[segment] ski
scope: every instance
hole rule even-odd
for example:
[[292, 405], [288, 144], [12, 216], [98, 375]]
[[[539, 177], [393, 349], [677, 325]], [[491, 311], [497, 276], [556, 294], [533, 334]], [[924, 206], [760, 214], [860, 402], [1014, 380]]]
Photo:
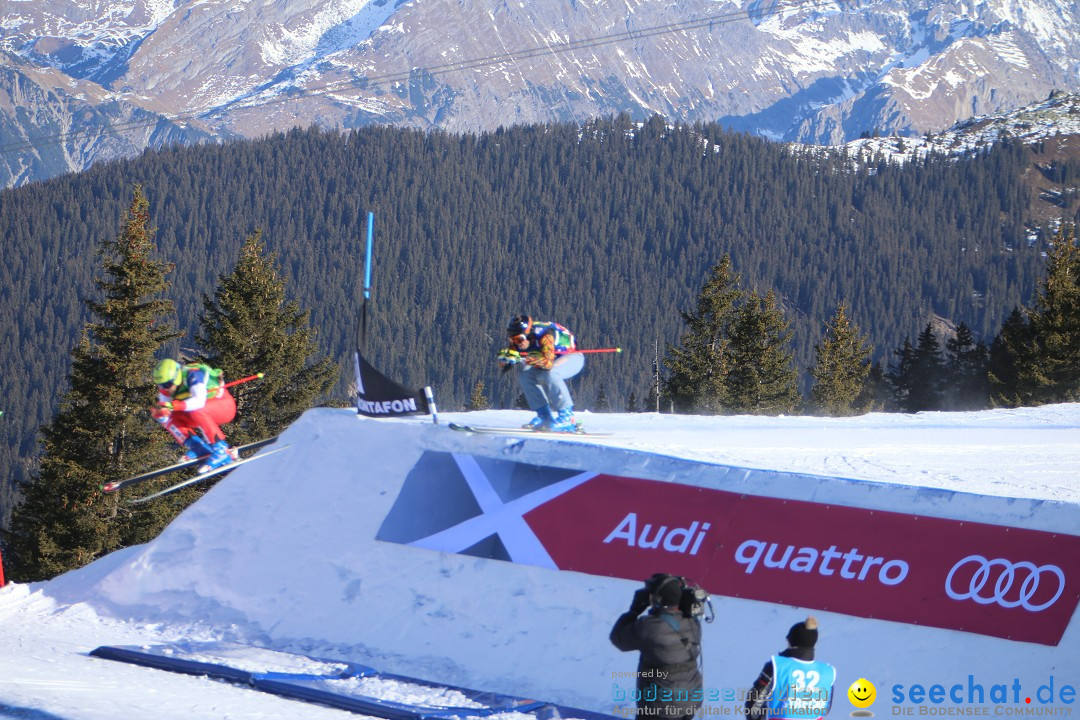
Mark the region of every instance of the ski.
[[[204, 456], [189, 460], [185, 460], [163, 468], [159, 468], [124, 480], [107, 483], [100, 488], [105, 492], [113, 492], [123, 488], [178, 471], [199, 466], [206, 460], [208, 456]], [[240, 452], [259, 449], [276, 441], [276, 436], [266, 439], [246, 444], [236, 448]]]
[[562, 436], [573, 437], [610, 437], [613, 433], [585, 431], [579, 423], [575, 431], [532, 430], [525, 428], [518, 428], [464, 425], [450, 422], [448, 426], [451, 430], [481, 434], [527, 435], [554, 438]]
[[128, 504], [139, 504], [161, 497], [188, 486], [207, 479], [225, 474], [247, 463], [264, 458], [288, 448], [290, 446], [286, 445], [281, 447], [271, 449], [263, 453], [218, 467], [144, 497], [127, 500]]

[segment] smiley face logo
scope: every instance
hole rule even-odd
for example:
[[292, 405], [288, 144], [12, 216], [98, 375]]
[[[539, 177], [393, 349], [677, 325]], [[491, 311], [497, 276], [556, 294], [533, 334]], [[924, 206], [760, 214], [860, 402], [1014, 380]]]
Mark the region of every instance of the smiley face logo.
[[867, 708], [874, 703], [876, 696], [876, 688], [872, 683], [864, 678], [860, 678], [849, 687], [848, 692], [848, 698], [852, 705], [858, 708]]

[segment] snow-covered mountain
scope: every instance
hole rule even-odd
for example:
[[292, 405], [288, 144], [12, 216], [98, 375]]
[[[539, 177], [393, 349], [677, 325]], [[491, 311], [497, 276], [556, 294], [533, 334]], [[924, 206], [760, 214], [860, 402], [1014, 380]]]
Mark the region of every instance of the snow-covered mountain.
[[[656, 113], [680, 121], [720, 121], [735, 128], [786, 141], [839, 144], [867, 133], [918, 135], [940, 131], [970, 117], [1011, 109], [1046, 98], [1052, 90], [1080, 91], [1080, 6], [1060, 0], [952, 0], [929, 8], [913, 0], [881, 0], [859, 3], [807, 0], [789, 2], [694, 0], [650, 0], [530, 3], [446, 0], [34, 0], [11, 0], [0, 18], [0, 48], [28, 62], [101, 87], [112, 99], [157, 106], [165, 118], [205, 122], [216, 134], [254, 136], [299, 125], [351, 126], [378, 123], [474, 132], [522, 122], [575, 121], [627, 111], [640, 119]], [[0, 120], [0, 143], [8, 148], [16, 138], [31, 144], [39, 126]]]
[[[76, 720], [226, 718], [358, 718], [321, 705], [304, 705], [246, 687], [98, 659], [88, 654], [100, 645], [146, 646], [206, 642], [229, 643], [234, 667], [284, 671], [275, 652], [356, 663], [433, 682], [534, 698], [626, 718], [633, 705], [616, 691], [632, 686], [637, 654], [615, 651], [607, 634], [643, 578], [655, 571], [683, 572], [678, 547], [645, 544], [630, 574], [542, 567], [526, 540], [583, 539], [578, 555], [595, 553], [612, 509], [555, 492], [566, 480], [593, 484], [628, 475], [611, 504], [638, 503], [643, 518], [669, 503], [632, 498], [644, 485], [698, 498], [676, 509], [682, 525], [708, 511], [715, 531], [738, 520], [705, 503], [711, 493], [734, 493], [732, 501], [817, 508], [781, 522], [775, 513], [741, 515], [752, 536], [775, 540], [792, 531], [807, 547], [857, 541], [846, 562], [889, 548], [912, 567], [890, 592], [925, 578], [925, 564], [951, 554], [1004, 552], [1015, 568], [994, 578], [971, 581], [981, 604], [956, 596], [955, 628], [998, 613], [1004, 622], [990, 634], [887, 619], [884, 602], [858, 617], [836, 607], [846, 595], [858, 600], [875, 591], [844, 564], [826, 573], [788, 573], [784, 600], [766, 601], [747, 594], [757, 573], [783, 573], [771, 549], [754, 575], [749, 569], [711, 587], [717, 622], [703, 626], [705, 686], [723, 694], [708, 702], [709, 717], [737, 717], [743, 691], [770, 655], [783, 649], [786, 629], [812, 612], [821, 622], [818, 656], [838, 668], [832, 718], [848, 715], [847, 686], [862, 677], [878, 685], [874, 715], [1068, 715], [1080, 677], [1080, 619], [1076, 599], [1080, 404], [967, 413], [873, 414], [855, 418], [735, 417], [581, 413], [588, 429], [613, 432], [611, 437], [496, 437], [454, 432], [427, 419], [364, 420], [348, 409], [312, 409], [282, 435], [282, 453], [248, 464], [217, 484], [151, 543], [122, 550], [48, 582], [0, 589], [0, 717]], [[1061, 640], [1054, 645], [1007, 638], [1061, 606]], [[507, 426], [525, 421], [526, 411], [492, 410], [444, 415], [443, 420]], [[802, 606], [794, 599], [815, 576], [836, 590], [825, 605]], [[416, 703], [403, 687], [361, 687], [350, 679], [340, 691]], [[458, 535], [458, 551], [431, 547], [453, 528], [497, 539], [473, 545]], [[817, 514], [835, 512], [840, 506], [869, 518], [864, 525], [830, 523]], [[698, 556], [718, 559], [737, 550], [711, 537]], [[561, 500], [566, 520], [544, 533], [543, 512]], [[942, 699], [915, 698], [915, 686], [961, 687]], [[913, 518], [919, 529], [895, 537], [897, 517]], [[955, 542], [942, 545], [934, 526], [950, 524]], [[532, 715], [500, 714], [493, 720], [536, 720]], [[1049, 607], [1019, 608], [1051, 595]], [[1034, 532], [1046, 543], [1041, 554], [1029, 538]], [[995, 549], [992, 532], [1008, 534]], [[315, 673], [310, 662], [294, 672]], [[599, 523], [599, 534], [581, 531]]]
[[1080, 193], [1080, 187], [1058, 170], [1064, 161], [1076, 161], [1080, 156], [1080, 94], [1054, 92], [1045, 100], [1018, 109], [985, 116], [976, 116], [961, 122], [943, 132], [916, 137], [877, 136], [846, 142], [845, 149], [851, 157], [862, 160], [883, 157], [889, 161], [901, 163], [932, 154], [956, 157], [985, 150], [995, 143], [1008, 140], [1040, 148], [1037, 156], [1025, 178], [1025, 183], [1031, 195], [1033, 217], [1046, 226], [1056, 228], [1063, 217], [1070, 217]]
[[1007, 139], [1027, 144], [1052, 143], [1065, 154], [1075, 154], [1068, 151], [1080, 146], [1080, 95], [1054, 92], [1045, 100], [1013, 110], [985, 116], [976, 116], [960, 122], [943, 132], [927, 134], [919, 137], [881, 136], [862, 138], [846, 143], [846, 148], [853, 153], [880, 154], [899, 162], [934, 154], [959, 156], [987, 149], [995, 143]]
[[176, 120], [170, 108], [156, 101], [108, 91], [92, 81], [71, 77], [54, 68], [36, 66], [12, 55], [0, 51], [0, 133], [0, 185], [13, 186], [85, 168], [98, 161], [132, 156], [149, 147], [201, 142], [213, 138], [213, 133], [196, 123]]

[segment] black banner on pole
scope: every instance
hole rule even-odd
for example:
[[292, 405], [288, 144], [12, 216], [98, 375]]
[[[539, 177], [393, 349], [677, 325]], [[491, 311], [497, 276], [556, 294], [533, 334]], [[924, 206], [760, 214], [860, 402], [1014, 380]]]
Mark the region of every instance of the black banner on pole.
[[431, 413], [424, 390], [412, 391], [385, 376], [371, 365], [357, 350], [354, 356], [354, 368], [357, 386], [357, 413], [369, 417], [391, 417]]

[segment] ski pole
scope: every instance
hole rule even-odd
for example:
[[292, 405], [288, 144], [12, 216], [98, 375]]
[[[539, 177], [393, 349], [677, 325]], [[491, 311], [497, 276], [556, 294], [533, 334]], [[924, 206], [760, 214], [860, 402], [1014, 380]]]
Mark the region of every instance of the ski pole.
[[225, 383], [222, 387], [227, 388], [254, 380], [263, 378], [265, 374], [260, 372], [254, 375], [252, 375], [239, 379]]
[[562, 354], [581, 353], [579, 354], [600, 353], [619, 353], [623, 352], [622, 348], [616, 347], [610, 348], [580, 349], [572, 350]]
[[[224, 384], [218, 389], [225, 389], [236, 385], [263, 378], [265, 374], [260, 372], [259, 373], [242, 378]], [[163, 417], [158, 421], [163, 423], [167, 421], [167, 417]], [[2, 411], [0, 411], [0, 415], [2, 415]]]

